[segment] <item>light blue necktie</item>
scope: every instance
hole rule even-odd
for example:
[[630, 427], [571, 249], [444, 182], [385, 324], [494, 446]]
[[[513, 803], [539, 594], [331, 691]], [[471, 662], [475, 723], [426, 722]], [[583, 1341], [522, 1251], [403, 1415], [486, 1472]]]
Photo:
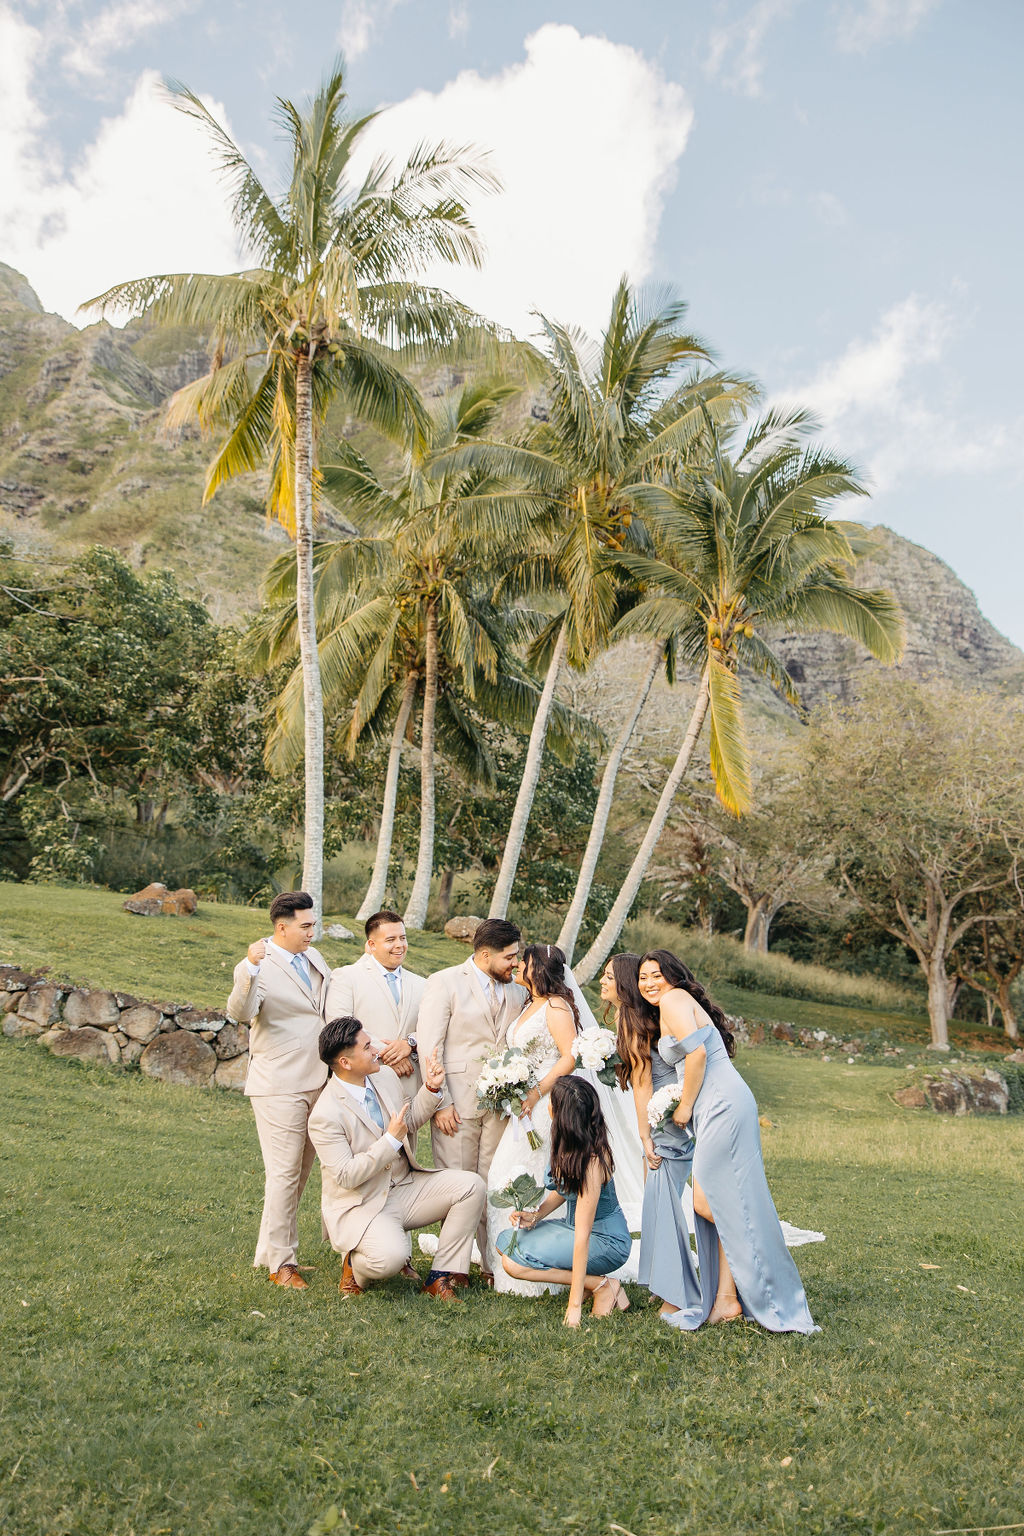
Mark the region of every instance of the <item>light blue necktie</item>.
[[292, 961], [292, 965], [299, 977], [309, 991], [312, 991], [311, 978], [308, 962], [303, 954], [294, 954]]
[[385, 978], [397, 1009], [400, 1005], [401, 997], [401, 988], [400, 979], [396, 971], [386, 971]]
[[368, 1113], [383, 1134], [385, 1127], [381, 1107], [373, 1090], [367, 1084], [364, 1097], [364, 1106]]

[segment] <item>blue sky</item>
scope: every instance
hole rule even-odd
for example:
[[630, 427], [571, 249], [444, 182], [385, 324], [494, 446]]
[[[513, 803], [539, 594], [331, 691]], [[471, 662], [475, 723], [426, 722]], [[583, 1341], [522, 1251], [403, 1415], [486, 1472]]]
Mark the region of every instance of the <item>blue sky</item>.
[[1020, 67], [1024, 9], [1016, 0], [734, 0], [500, 5], [492, 0], [297, 0], [284, 27], [279, 5], [212, 0], [0, 0], [0, 257], [25, 271], [47, 305], [71, 316], [77, 302], [122, 277], [168, 268], [229, 268], [238, 257], [203, 147], [189, 125], [158, 98], [159, 75], [179, 76], [210, 101], [271, 180], [276, 159], [270, 108], [274, 94], [304, 96], [343, 47], [355, 107], [393, 106], [375, 128], [377, 146], [398, 154], [423, 136], [469, 139], [491, 149], [507, 191], [476, 211], [491, 254], [483, 276], [448, 278], [449, 285], [523, 332], [533, 308], [596, 328], [619, 272], [674, 287], [690, 304], [690, 321], [725, 363], [757, 375], [772, 398], [809, 404], [821, 416], [825, 438], [857, 461], [875, 489], [858, 511], [937, 551], [976, 591], [988, 617], [1024, 645], [1024, 514], [1020, 457], [1024, 402], [1016, 341], [1021, 331]]

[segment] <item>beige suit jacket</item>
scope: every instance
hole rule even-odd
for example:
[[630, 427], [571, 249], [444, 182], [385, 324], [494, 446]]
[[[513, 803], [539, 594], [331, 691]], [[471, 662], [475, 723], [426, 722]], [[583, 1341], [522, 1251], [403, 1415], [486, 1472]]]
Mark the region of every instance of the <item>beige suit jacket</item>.
[[250, 1056], [244, 1092], [249, 1096], [300, 1093], [323, 1087], [329, 1071], [318, 1055], [318, 1040], [325, 1021], [323, 1009], [332, 970], [315, 948], [304, 952], [314, 980], [312, 993], [292, 969], [269, 950], [253, 978], [244, 959], [235, 967], [233, 987], [225, 1009], [230, 1017], [250, 1026], [249, 1048]]
[[[355, 1103], [339, 1079], [332, 1075], [311, 1113], [307, 1130], [320, 1160], [322, 1172], [322, 1216], [333, 1249], [344, 1255], [357, 1246], [373, 1219], [383, 1210], [390, 1192], [393, 1172], [397, 1183], [407, 1176], [399, 1153], [365, 1110]], [[437, 1095], [423, 1086], [414, 1100], [407, 1115], [408, 1133], [402, 1147], [411, 1170], [433, 1174], [417, 1161], [414, 1148], [414, 1132], [433, 1115], [439, 1102]], [[369, 1080], [381, 1104], [386, 1119], [399, 1110], [403, 1102], [400, 1079], [388, 1067], [382, 1067]]]
[[[363, 954], [354, 963], [335, 969], [327, 993], [325, 1016], [327, 1021], [344, 1016], [357, 1017], [375, 1041], [404, 1039], [417, 1034], [419, 1009], [426, 983], [424, 978], [402, 967], [402, 988], [400, 1005], [396, 1006], [393, 996], [376, 961], [369, 954]], [[422, 1085], [422, 1079], [417, 1060], [414, 1056], [412, 1074], [400, 1078], [403, 1094], [411, 1102]]]
[[501, 999], [496, 1017], [492, 1015], [477, 966], [471, 958], [461, 965], [438, 971], [427, 979], [419, 1014], [418, 1049], [423, 1061], [435, 1049], [445, 1069], [448, 1092], [443, 1104], [453, 1103], [463, 1121], [481, 1115], [475, 1092], [476, 1083], [485, 1060], [503, 1049], [508, 1026], [524, 1009], [529, 994], [516, 983], [500, 985]]

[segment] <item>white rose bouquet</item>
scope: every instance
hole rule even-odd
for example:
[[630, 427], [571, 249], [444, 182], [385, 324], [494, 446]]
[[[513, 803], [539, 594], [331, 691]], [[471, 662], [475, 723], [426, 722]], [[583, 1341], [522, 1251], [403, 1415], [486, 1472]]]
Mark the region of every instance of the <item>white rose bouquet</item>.
[[652, 1094], [647, 1110], [648, 1123], [655, 1134], [665, 1130], [671, 1125], [673, 1113], [682, 1098], [682, 1085], [678, 1083], [670, 1083]]
[[615, 1033], [605, 1028], [595, 1026], [587, 1029], [577, 1035], [573, 1045], [573, 1051], [582, 1068], [594, 1070], [598, 1080], [611, 1088], [616, 1085], [615, 1067], [622, 1062], [618, 1053]]
[[[518, 1118], [522, 1115], [526, 1096], [538, 1083], [537, 1066], [526, 1052], [511, 1046], [505, 1052], [487, 1059], [476, 1084], [476, 1096], [481, 1109], [501, 1116]], [[542, 1137], [528, 1125], [527, 1136], [531, 1149], [536, 1150], [542, 1146]]]

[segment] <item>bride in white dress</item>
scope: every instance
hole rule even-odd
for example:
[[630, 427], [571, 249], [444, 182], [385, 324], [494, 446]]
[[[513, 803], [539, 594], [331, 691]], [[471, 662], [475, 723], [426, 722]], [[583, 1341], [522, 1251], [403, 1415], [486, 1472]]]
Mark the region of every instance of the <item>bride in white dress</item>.
[[[557, 1077], [580, 1070], [572, 1048], [577, 1033], [597, 1024], [559, 948], [547, 945], [532, 945], [525, 948], [519, 979], [531, 994], [529, 1004], [507, 1030], [505, 1045], [531, 1052], [537, 1064], [539, 1084], [527, 1097], [523, 1121], [509, 1121], [493, 1158], [488, 1177], [488, 1196], [506, 1187], [513, 1177], [527, 1170], [542, 1187], [549, 1160], [551, 1127], [547, 1098]], [[608, 1127], [615, 1163], [616, 1187], [632, 1230], [638, 1223], [643, 1186], [642, 1153], [629, 1097], [596, 1081], [595, 1073], [582, 1071], [598, 1090]], [[487, 1203], [488, 1243], [485, 1267], [493, 1273], [495, 1290], [533, 1296], [563, 1288], [514, 1279], [505, 1272], [495, 1245], [498, 1234], [509, 1225], [508, 1211]], [[529, 1127], [542, 1139], [539, 1148], [530, 1148], [527, 1131]]]

